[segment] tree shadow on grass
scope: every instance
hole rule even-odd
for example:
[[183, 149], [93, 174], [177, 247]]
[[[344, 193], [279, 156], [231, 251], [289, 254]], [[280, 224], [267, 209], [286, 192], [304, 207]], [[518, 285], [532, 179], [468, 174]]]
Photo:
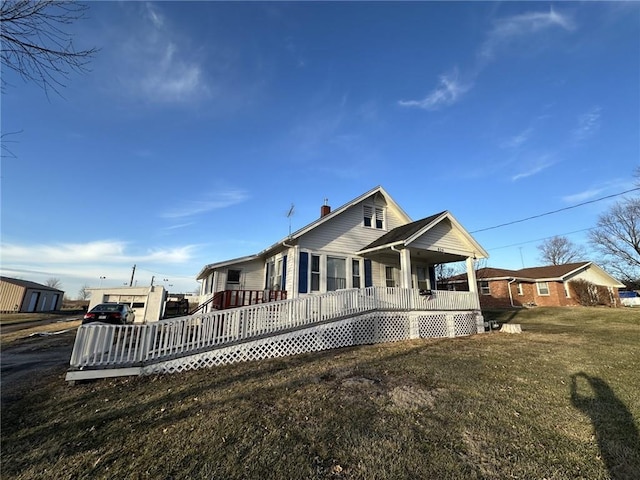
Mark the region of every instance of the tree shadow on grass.
[[626, 406], [615, 394], [609, 385], [603, 379], [581, 372], [571, 376], [571, 401], [576, 408], [590, 417], [602, 458], [609, 472], [610, 478], [614, 480], [636, 479], [640, 473], [640, 435], [631, 413]]

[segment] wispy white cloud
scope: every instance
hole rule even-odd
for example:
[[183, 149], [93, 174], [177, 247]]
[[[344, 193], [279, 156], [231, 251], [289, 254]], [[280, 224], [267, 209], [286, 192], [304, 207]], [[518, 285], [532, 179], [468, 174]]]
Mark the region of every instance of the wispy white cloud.
[[595, 197], [603, 192], [603, 188], [593, 188], [581, 192], [569, 195], [562, 197], [562, 200], [567, 203], [573, 203], [586, 201], [590, 199]]
[[188, 227], [189, 226], [195, 224], [195, 222], [190, 222], [186, 223], [183, 223], [166, 227], [163, 229], [168, 231], [171, 230], [175, 230]]
[[562, 200], [567, 203], [577, 203], [587, 201], [593, 198], [600, 197], [607, 194], [616, 193], [630, 189], [635, 186], [633, 180], [627, 176], [623, 178], [616, 178], [600, 182], [582, 191], [564, 196]]
[[544, 155], [529, 163], [529, 164], [525, 170], [511, 177], [511, 181], [517, 181], [537, 174], [552, 166], [552, 165], [556, 163], [551, 157], [550, 155]]
[[593, 135], [600, 127], [601, 111], [601, 107], [593, 107], [587, 112], [578, 117], [578, 124], [572, 133], [574, 141], [581, 142]]
[[569, 32], [575, 29], [575, 24], [569, 15], [559, 13], [550, 8], [549, 12], [529, 12], [499, 19], [494, 22], [493, 26], [487, 33], [486, 39], [477, 51], [478, 64], [472, 69], [468, 69], [466, 82], [461, 82], [457, 70], [452, 74], [444, 74], [440, 76], [438, 86], [431, 91], [426, 97], [420, 100], [401, 100], [397, 102], [401, 106], [433, 110], [452, 105], [458, 101], [473, 87], [475, 80], [481, 72], [498, 54], [503, 48], [514, 43], [516, 39], [527, 40], [546, 32], [553, 28], [559, 28]]
[[202, 200], [197, 200], [189, 202], [182, 206], [170, 209], [160, 215], [164, 218], [180, 218], [192, 216], [208, 212], [213, 210], [225, 208], [238, 204], [247, 200], [249, 196], [245, 191], [239, 190], [230, 190], [228, 191], [222, 191], [211, 194], [206, 198]]
[[442, 107], [451, 105], [455, 103], [472, 87], [472, 83], [465, 83], [460, 80], [457, 70], [452, 73], [446, 74], [440, 76], [438, 85], [424, 98], [420, 100], [402, 100], [398, 101], [399, 105], [405, 107], [413, 107], [428, 110], [436, 110]]
[[567, 31], [571, 31], [575, 29], [575, 25], [571, 17], [557, 12], [552, 8], [547, 12], [528, 12], [521, 14], [503, 18], [496, 20], [492, 29], [488, 32], [487, 37], [480, 50], [480, 56], [489, 59], [493, 58], [501, 48], [512, 43], [515, 39], [519, 39], [535, 35], [553, 28], [560, 28]]
[[152, 103], [177, 103], [190, 102], [211, 96], [211, 89], [206, 81], [203, 67], [191, 49], [181, 45], [181, 37], [170, 29], [164, 17], [157, 7], [147, 3], [142, 11], [139, 28], [133, 31], [123, 33], [125, 39], [121, 42], [119, 54], [125, 67], [119, 74], [122, 83], [128, 94]]
[[516, 149], [520, 147], [529, 140], [533, 132], [533, 128], [529, 127], [521, 132], [506, 140], [500, 144], [500, 148], [512, 149]]
[[164, 24], [164, 17], [156, 11], [154, 6], [150, 3], [145, 3], [147, 19], [148, 17], [157, 29], [161, 28]]

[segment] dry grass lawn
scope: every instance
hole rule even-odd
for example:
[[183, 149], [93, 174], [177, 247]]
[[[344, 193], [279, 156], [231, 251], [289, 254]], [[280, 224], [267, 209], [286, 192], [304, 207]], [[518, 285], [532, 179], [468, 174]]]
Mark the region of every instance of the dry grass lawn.
[[181, 374], [97, 381], [67, 386], [62, 369], [53, 377], [34, 379], [13, 394], [2, 410], [2, 478], [7, 479], [93, 479], [312, 479], [316, 478], [375, 479], [632, 479], [640, 477], [640, 442], [638, 432], [640, 413], [640, 309], [570, 308], [538, 308], [513, 312], [486, 312], [488, 318], [522, 324], [524, 334], [517, 335], [494, 333], [463, 338], [422, 340], [350, 348], [266, 361], [239, 364]]

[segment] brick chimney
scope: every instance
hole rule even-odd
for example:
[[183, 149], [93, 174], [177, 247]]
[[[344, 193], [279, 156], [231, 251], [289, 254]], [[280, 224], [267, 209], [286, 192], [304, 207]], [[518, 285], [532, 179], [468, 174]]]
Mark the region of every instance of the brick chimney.
[[321, 218], [327, 215], [331, 212], [331, 208], [328, 204], [328, 199], [325, 198], [324, 205], [321, 206], [321, 214], [320, 216]]

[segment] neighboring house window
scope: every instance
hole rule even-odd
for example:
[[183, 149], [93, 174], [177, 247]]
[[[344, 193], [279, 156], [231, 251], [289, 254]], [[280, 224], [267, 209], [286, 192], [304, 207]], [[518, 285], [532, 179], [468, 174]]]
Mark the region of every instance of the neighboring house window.
[[517, 285], [517, 294], [520, 296], [524, 295], [523, 294], [523, 288], [522, 283], [519, 282]]
[[360, 261], [356, 259], [352, 260], [352, 287], [355, 288], [361, 288], [360, 273]]
[[548, 283], [546, 282], [537, 282], [537, 286], [538, 294], [542, 296], [547, 296], [550, 294], [549, 291]]
[[479, 284], [480, 293], [483, 295], [490, 295], [490, 292], [489, 281], [482, 280], [478, 282]]
[[389, 287], [394, 287], [396, 286], [395, 273], [395, 268], [390, 266], [386, 266], [385, 268], [386, 286]]
[[426, 267], [417, 267], [416, 271], [417, 275], [418, 287], [420, 289], [428, 289], [428, 268]]
[[565, 296], [568, 298], [570, 298], [570, 292], [569, 287], [567, 282], [563, 282], [564, 292], [565, 290]]
[[344, 258], [327, 257], [327, 291], [333, 291], [346, 288], [346, 262]]
[[311, 255], [311, 291], [320, 291], [320, 256], [316, 255]]
[[380, 207], [375, 207], [368, 205], [363, 205], [363, 214], [364, 226], [367, 227], [379, 229], [384, 229], [384, 209]]

